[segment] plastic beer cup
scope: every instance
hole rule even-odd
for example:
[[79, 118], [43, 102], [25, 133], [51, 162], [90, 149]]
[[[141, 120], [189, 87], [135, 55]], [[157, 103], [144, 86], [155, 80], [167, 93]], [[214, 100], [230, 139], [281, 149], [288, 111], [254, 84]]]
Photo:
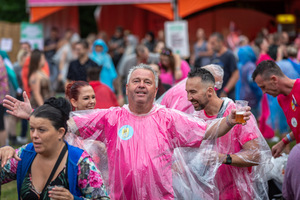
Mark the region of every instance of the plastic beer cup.
[[239, 123], [245, 123], [246, 121], [244, 119], [244, 113], [246, 112], [246, 108], [248, 105], [248, 101], [242, 100], [237, 100], [235, 101], [236, 103], [236, 121]]

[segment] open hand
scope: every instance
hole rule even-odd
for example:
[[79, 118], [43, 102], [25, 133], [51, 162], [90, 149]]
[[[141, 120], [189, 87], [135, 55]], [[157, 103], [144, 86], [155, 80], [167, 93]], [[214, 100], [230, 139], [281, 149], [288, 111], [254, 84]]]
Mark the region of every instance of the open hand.
[[12, 158], [14, 158], [18, 161], [19, 161], [22, 159], [18, 157], [15, 151], [12, 147], [8, 146], [6, 146], [1, 148], [0, 149], [0, 153], [1, 167], [4, 167], [8, 160]]
[[23, 93], [24, 102], [20, 101], [13, 97], [9, 95], [6, 95], [4, 100], [3, 101], [3, 106], [8, 109], [6, 112], [14, 116], [24, 119], [28, 119], [32, 111], [32, 108], [29, 100], [27, 95], [25, 91]]

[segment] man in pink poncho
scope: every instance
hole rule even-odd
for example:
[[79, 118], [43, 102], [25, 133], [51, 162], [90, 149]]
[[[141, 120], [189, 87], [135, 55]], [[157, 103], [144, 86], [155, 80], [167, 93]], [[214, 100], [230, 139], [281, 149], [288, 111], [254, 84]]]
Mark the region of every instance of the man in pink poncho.
[[[222, 136], [227, 132], [236, 124], [235, 117], [235, 112], [230, 113], [228, 117], [220, 120], [218, 132], [216, 134], [216, 127], [212, 126], [207, 130], [207, 124], [202, 121], [185, 115], [179, 112], [157, 105], [153, 105], [154, 100], [157, 90], [157, 77], [154, 71], [148, 65], [140, 65], [131, 69], [127, 81], [126, 92], [128, 96], [129, 104], [122, 107], [107, 109], [109, 110], [97, 110], [90, 114], [74, 116], [73, 118], [80, 134], [84, 138], [93, 138], [102, 141], [106, 144], [108, 158], [110, 194], [112, 199], [173, 199], [174, 195], [172, 184], [172, 172], [171, 168], [173, 151], [175, 147], [199, 147], [203, 139], [205, 139]], [[250, 112], [247, 112], [246, 117], [250, 116]]]
[[[267, 144], [264, 140], [258, 128], [254, 117], [251, 115], [250, 119], [245, 126], [238, 125], [232, 128], [229, 133], [222, 137], [217, 139], [217, 144], [219, 152], [219, 157], [223, 159], [223, 163], [218, 170], [215, 178], [217, 187], [219, 190], [219, 200], [246, 199], [267, 199], [268, 197], [267, 187], [263, 171], [266, 166], [260, 164], [269, 162], [271, 157], [271, 153]], [[186, 88], [188, 99], [193, 105], [196, 111], [194, 115], [199, 118], [203, 119], [208, 122], [214, 119], [228, 116], [235, 107], [234, 102], [228, 98], [218, 98], [214, 89], [215, 84], [215, 80], [213, 76], [208, 70], [199, 68], [191, 71], [186, 82]]]

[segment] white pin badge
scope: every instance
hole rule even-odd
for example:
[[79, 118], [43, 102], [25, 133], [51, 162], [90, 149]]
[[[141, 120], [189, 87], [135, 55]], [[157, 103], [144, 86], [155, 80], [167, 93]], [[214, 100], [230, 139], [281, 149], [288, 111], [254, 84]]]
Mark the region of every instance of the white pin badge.
[[297, 122], [296, 118], [293, 117], [291, 120], [291, 122], [292, 126], [296, 128], [297, 126]]

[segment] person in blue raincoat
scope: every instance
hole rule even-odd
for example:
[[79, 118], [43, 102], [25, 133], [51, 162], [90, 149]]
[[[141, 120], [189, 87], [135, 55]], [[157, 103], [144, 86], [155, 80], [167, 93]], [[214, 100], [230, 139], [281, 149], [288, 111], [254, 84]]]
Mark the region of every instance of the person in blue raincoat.
[[239, 61], [238, 63], [238, 67], [240, 74], [240, 84], [237, 88], [238, 95], [236, 95], [237, 99], [247, 100], [251, 109], [252, 112], [257, 119], [260, 115], [260, 103], [262, 95], [261, 91], [257, 85], [252, 79], [252, 74], [256, 67], [256, 56], [251, 46], [247, 45], [246, 46], [240, 47], [238, 51], [238, 57]]
[[107, 52], [108, 52], [108, 48], [105, 42], [101, 39], [97, 39], [94, 43], [93, 45], [92, 52], [90, 55], [90, 58], [100, 66], [102, 66], [102, 70], [100, 74], [100, 81], [104, 84], [111, 88], [112, 91], [114, 91], [113, 82], [116, 77], [117, 79], [117, 73], [115, 69], [114, 65], [110, 56]]

